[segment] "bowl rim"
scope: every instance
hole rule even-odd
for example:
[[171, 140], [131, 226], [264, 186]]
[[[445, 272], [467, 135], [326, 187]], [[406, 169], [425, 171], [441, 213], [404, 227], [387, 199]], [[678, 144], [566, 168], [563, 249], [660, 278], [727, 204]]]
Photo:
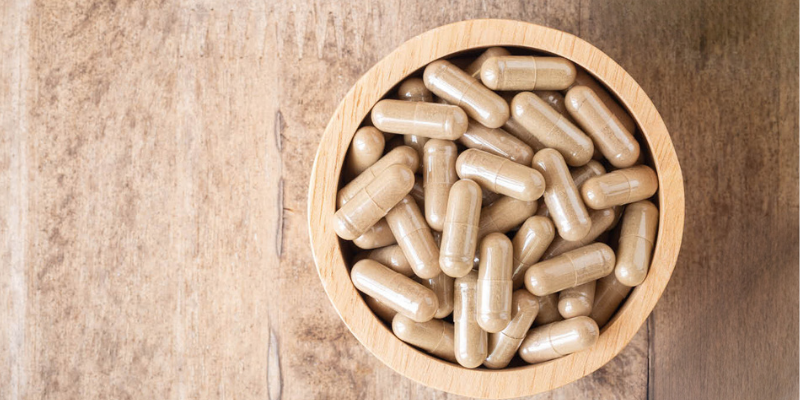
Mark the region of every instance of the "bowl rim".
[[[321, 138], [309, 182], [308, 215], [310, 243], [321, 282], [336, 311], [352, 333], [371, 353], [395, 371], [426, 386], [460, 395], [485, 398], [508, 398], [532, 395], [560, 387], [592, 373], [616, 356], [630, 341], [648, 317], [664, 290], [675, 267], [682, 239], [684, 219], [684, 186], [677, 155], [664, 122], [650, 99], [632, 77], [607, 55], [589, 43], [569, 33], [527, 22], [499, 19], [481, 19], [453, 23], [430, 30], [406, 41], [367, 71], [350, 89], [333, 114]], [[354, 133], [375, 103], [405, 78], [434, 60], [462, 52], [494, 46], [507, 46], [542, 51], [568, 59], [591, 74], [614, 94], [637, 122], [640, 134], [649, 147], [659, 182], [659, 225], [650, 271], [645, 281], [633, 290], [628, 299], [603, 329], [596, 345], [587, 350], [544, 363], [501, 370], [467, 369], [435, 358], [401, 341], [373, 314], [352, 284], [332, 222], [338, 184], [344, 158]]]

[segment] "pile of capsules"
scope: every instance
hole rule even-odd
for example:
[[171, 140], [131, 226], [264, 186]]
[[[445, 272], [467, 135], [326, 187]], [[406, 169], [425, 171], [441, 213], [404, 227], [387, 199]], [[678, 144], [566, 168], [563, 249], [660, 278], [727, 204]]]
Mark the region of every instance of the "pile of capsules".
[[355, 134], [344, 163], [343, 184], [338, 192], [334, 228], [338, 236], [362, 249], [350, 271], [352, 281], [374, 313], [389, 324], [397, 338], [438, 357], [467, 367], [506, 368], [517, 353], [527, 363], [540, 363], [594, 346], [600, 331], [632, 289], [646, 279], [656, 235], [659, 211], [649, 199], [658, 191], [657, 175], [644, 163], [643, 153], [635, 137], [635, 122], [594, 79], [564, 58], [510, 54], [505, 48], [490, 48], [473, 61], [438, 60], [424, 67], [423, 78], [410, 78], [399, 85], [396, 99], [382, 99], [371, 109], [371, 126], [366, 123]]

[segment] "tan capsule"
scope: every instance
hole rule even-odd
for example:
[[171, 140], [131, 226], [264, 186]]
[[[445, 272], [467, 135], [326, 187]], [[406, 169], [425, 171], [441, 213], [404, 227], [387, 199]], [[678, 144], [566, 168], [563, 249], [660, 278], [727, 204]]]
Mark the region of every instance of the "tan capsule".
[[467, 116], [461, 108], [452, 105], [424, 102], [413, 102], [398, 100], [380, 100], [373, 108], [371, 112], [371, 118], [374, 125], [382, 131], [399, 134], [423, 136], [430, 138], [454, 140], [463, 134], [467, 126]]
[[635, 164], [640, 155], [640, 145], [632, 135], [621, 123], [592, 90], [584, 86], [576, 86], [569, 90], [565, 98], [569, 113], [592, 139], [595, 145], [609, 162], [617, 168], [625, 168]]
[[640, 201], [627, 206], [623, 218], [617, 251], [617, 258], [615, 273], [619, 281], [628, 286], [636, 286], [642, 283], [646, 277], [649, 269], [658, 223], [658, 210], [654, 204], [648, 201]]
[[401, 199], [408, 194], [413, 186], [414, 180], [413, 172], [407, 167], [403, 165], [393, 165], [384, 170], [377, 178], [358, 193], [334, 214], [334, 231], [342, 238], [346, 240], [353, 240], [360, 236], [387, 214]]
[[431, 63], [424, 70], [423, 78], [426, 87], [436, 95], [449, 103], [463, 108], [467, 115], [489, 128], [497, 128], [503, 125], [509, 117], [509, 110], [508, 105], [500, 96], [483, 86], [480, 82], [446, 60], [439, 60]]
[[353, 243], [359, 248], [367, 250], [379, 248], [395, 244], [397, 243], [395, 238], [391, 231], [385, 217], [369, 228], [359, 237], [353, 240]]
[[421, 209], [424, 209], [424, 191], [423, 182], [424, 178], [420, 175], [415, 175], [415, 183], [410, 193], [410, 194]]
[[422, 102], [433, 102], [433, 94], [426, 88], [422, 79], [420, 78], [408, 78], [399, 85], [397, 93], [398, 99], [407, 101]]
[[595, 280], [610, 274], [613, 270], [615, 262], [614, 253], [610, 247], [602, 243], [596, 243], [565, 253], [557, 257], [535, 264], [528, 269], [525, 275], [525, 286], [532, 293], [538, 296], [543, 296]]
[[360, 291], [372, 297], [401, 314], [418, 322], [424, 322], [432, 319], [438, 307], [438, 302], [435, 294], [429, 289], [414, 281], [410, 278], [395, 272], [383, 265], [373, 260], [365, 259], [356, 263], [351, 270], [351, 278], [355, 287]]
[[550, 219], [539, 216], [533, 216], [526, 220], [514, 237], [512, 242], [513, 246], [512, 280], [514, 289], [522, 287], [525, 273], [530, 266], [537, 262], [553, 240], [555, 235], [555, 229]]
[[523, 56], [500, 56], [488, 58], [481, 66], [481, 80], [485, 86], [493, 90], [564, 90], [574, 82], [577, 71], [573, 63], [563, 58], [557, 57]]
[[650, 167], [642, 165], [629, 168], [616, 170], [606, 174], [588, 179], [581, 188], [581, 194], [586, 205], [593, 209], [602, 209], [627, 204], [646, 199], [654, 195], [658, 188], [658, 180], [656, 174]]
[[417, 322], [398, 313], [392, 321], [392, 330], [399, 339], [405, 342], [420, 348], [425, 351], [438, 357], [451, 362], [456, 362], [454, 347], [454, 325], [438, 319], [434, 319], [426, 322]]
[[386, 323], [391, 324], [394, 317], [398, 313], [394, 309], [382, 303], [378, 300], [372, 297], [368, 296], [364, 296], [365, 302], [368, 306], [379, 319]]
[[488, 353], [488, 347], [487, 333], [481, 328], [476, 319], [477, 307], [477, 284], [478, 274], [475, 270], [455, 280], [455, 301], [453, 317], [455, 332], [455, 338], [454, 342], [456, 359], [461, 366], [468, 368], [475, 368], [481, 365]]
[[594, 145], [591, 139], [564, 116], [560, 114], [543, 100], [531, 92], [521, 92], [512, 100], [511, 107], [512, 118], [539, 140], [544, 146], [556, 149], [561, 153], [569, 166], [582, 166], [591, 160], [594, 150]]
[[529, 165], [533, 156], [533, 149], [521, 140], [500, 128], [488, 128], [474, 121], [470, 121], [466, 132], [458, 140], [459, 143], [467, 147], [481, 150], [510, 160], [523, 165]]
[[402, 135], [403, 139], [403, 144], [412, 148], [418, 153], [419, 158], [420, 162], [415, 172], [419, 172], [423, 171], [424, 146], [430, 139], [425, 137], [414, 135]]
[[621, 283], [617, 279], [615, 274], [611, 274], [597, 281], [594, 303], [589, 317], [596, 321], [599, 327], [604, 327], [618, 309], [620, 305], [630, 292], [632, 288]]
[[486, 49], [486, 50], [464, 69], [464, 72], [477, 79], [480, 79], [481, 67], [484, 62], [491, 57], [506, 56], [511, 54], [505, 49], [501, 47], [491, 47]]
[[479, 223], [478, 239], [481, 239], [490, 233], [495, 232], [505, 233], [522, 223], [536, 212], [538, 201], [533, 201], [527, 202], [508, 197], [502, 197], [490, 205], [482, 209], [480, 214]]
[[484, 366], [493, 369], [505, 368], [516, 353], [538, 313], [539, 309], [539, 299], [524, 289], [513, 291], [512, 302], [512, 317], [510, 322], [501, 332], [489, 334], [489, 354], [484, 362]]
[[423, 156], [424, 202], [425, 217], [430, 227], [437, 231], [442, 231], [446, 212], [449, 193], [453, 184], [459, 179], [455, 167], [458, 152], [456, 145], [451, 141], [433, 139], [426, 143]]
[[553, 293], [545, 296], [539, 297], [539, 312], [534, 322], [536, 326], [546, 325], [563, 319], [558, 309], [558, 293]]
[[397, 164], [403, 165], [413, 170], [416, 169], [420, 161], [419, 157], [415, 150], [406, 146], [401, 146], [392, 150], [339, 190], [337, 194], [337, 207], [342, 207], [347, 201], [351, 199], [386, 169], [391, 166]]
[[542, 143], [531, 133], [515, 119], [512, 115], [503, 127], [504, 130], [517, 138], [532, 148], [535, 153], [547, 147]]
[[531, 330], [521, 344], [519, 352], [522, 359], [528, 363], [534, 364], [554, 359], [586, 349], [594, 345], [599, 337], [599, 329], [595, 321], [587, 317], [578, 317], [535, 328]]
[[559, 152], [553, 149], [544, 149], [536, 154], [533, 161], [533, 167], [545, 177], [546, 187], [544, 194], [544, 200], [548, 207], [549, 212], [560, 237], [569, 240], [579, 240], [586, 236], [591, 228], [591, 219], [571, 176], [563, 157]]
[[481, 242], [481, 248], [477, 287], [477, 320], [482, 329], [490, 333], [495, 333], [505, 329], [511, 318], [511, 296], [513, 290], [511, 276], [512, 254], [512, 243], [503, 233], [490, 233]]
[[426, 279], [416, 278], [422, 285], [430, 289], [436, 294], [439, 306], [433, 318], [441, 319], [447, 317], [452, 313], [454, 305], [454, 278], [450, 277], [443, 273], [441, 273], [433, 278]]
[[609, 93], [605, 88], [598, 83], [595, 79], [582, 69], [578, 69], [574, 84], [564, 92], [566, 92], [574, 86], [586, 86], [592, 89], [600, 98], [606, 106], [618, 119], [629, 132], [634, 133], [636, 129], [636, 124], [633, 119]]
[[386, 219], [392, 232], [416, 275], [425, 279], [434, 277], [441, 272], [438, 261], [439, 257], [439, 251], [432, 234], [419, 208], [411, 196], [406, 196], [386, 215]]
[[491, 154], [481, 150], [469, 149], [460, 154], [457, 159], [456, 168], [459, 177], [463, 179], [471, 179], [477, 182], [483, 188], [497, 193], [524, 201], [533, 201], [541, 197], [545, 189], [545, 182], [541, 174], [533, 169], [516, 163], [505, 158]]
[[589, 215], [592, 222], [591, 229], [584, 238], [576, 241], [569, 241], [561, 237], [556, 237], [547, 249], [542, 256], [542, 260], [547, 260], [572, 250], [589, 245], [593, 242], [605, 232], [611, 229], [616, 220], [619, 209], [615, 207], [601, 210], [590, 210]]
[[345, 171], [348, 176], [354, 177], [360, 174], [377, 161], [383, 154], [385, 143], [383, 133], [373, 127], [365, 126], [357, 130], [350, 145], [345, 161]]
[[472, 270], [477, 244], [479, 228], [478, 223], [481, 211], [481, 188], [472, 180], [459, 180], [451, 188], [448, 200], [445, 220], [443, 228], [439, 263], [442, 270], [447, 275], [455, 278], [462, 277]]
[[399, 245], [392, 245], [368, 251], [365, 255], [365, 257], [376, 261], [405, 276], [412, 276], [414, 272]]
[[586, 165], [572, 169], [570, 173], [574, 182], [576, 187], [580, 190], [583, 184], [587, 180], [592, 177], [602, 175], [606, 173], [606, 170], [601, 163], [595, 160], [590, 160]]
[[596, 285], [596, 281], [592, 281], [581, 285], [563, 290], [559, 294], [558, 308], [561, 315], [566, 319], [582, 316], [588, 316], [591, 311], [594, 299]]

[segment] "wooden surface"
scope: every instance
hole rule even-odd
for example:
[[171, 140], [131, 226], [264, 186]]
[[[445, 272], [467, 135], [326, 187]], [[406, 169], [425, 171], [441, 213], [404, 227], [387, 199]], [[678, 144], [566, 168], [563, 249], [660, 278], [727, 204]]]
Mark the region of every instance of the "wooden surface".
[[515, 18], [575, 33], [610, 55], [635, 78], [655, 103], [672, 135], [686, 180], [686, 226], [683, 248], [673, 278], [648, 324], [617, 359], [591, 376], [540, 398], [798, 398], [798, 10], [796, 2], [696, 1], [622, 2], [474, 2], [419, 1], [344, 5], [305, 1], [294, 4], [192, 2], [157, 4], [90, 2], [79, 5], [7, 0], [0, 3], [0, 376], [0, 399], [55, 398], [450, 398], [399, 376], [368, 354], [346, 329], [325, 296], [311, 261], [306, 228], [306, 193], [312, 158], [322, 131], [337, 103], [362, 73], [406, 39], [447, 22], [480, 17]]

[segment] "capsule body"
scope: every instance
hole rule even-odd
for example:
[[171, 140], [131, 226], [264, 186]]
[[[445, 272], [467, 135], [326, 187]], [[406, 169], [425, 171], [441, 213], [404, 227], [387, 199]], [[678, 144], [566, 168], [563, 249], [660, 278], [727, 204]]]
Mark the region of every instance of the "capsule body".
[[539, 326], [546, 325], [563, 319], [558, 309], [558, 293], [553, 293], [548, 295], [539, 297], [539, 313], [534, 321], [534, 325]]
[[470, 117], [490, 128], [497, 128], [503, 125], [509, 117], [509, 110], [508, 105], [501, 97], [484, 86], [474, 78], [447, 61], [439, 60], [431, 63], [426, 67], [423, 75], [424, 85], [436, 95], [449, 103], [463, 108]]
[[433, 95], [425, 86], [423, 80], [420, 78], [408, 78], [399, 85], [397, 93], [398, 99], [407, 101], [420, 102], [433, 102]]
[[575, 287], [566, 289], [560, 292], [558, 306], [560, 314], [566, 319], [582, 316], [588, 316], [591, 312], [594, 299], [596, 285], [596, 281], [592, 281]]
[[415, 150], [406, 146], [401, 146], [392, 150], [339, 190], [337, 194], [337, 207], [341, 207], [371, 182], [387, 168], [396, 164], [404, 165], [412, 170], [416, 169], [420, 161], [419, 157]]
[[499, 56], [489, 58], [481, 65], [481, 80], [485, 86], [493, 90], [564, 90], [574, 82], [577, 71], [573, 63], [563, 58], [557, 57], [523, 56]]
[[446, 212], [449, 193], [452, 186], [458, 179], [455, 166], [458, 154], [456, 145], [451, 141], [432, 139], [425, 144], [423, 158], [424, 168], [423, 177], [425, 217], [430, 227], [437, 231], [442, 231]]
[[456, 168], [459, 177], [463, 179], [470, 179], [476, 181], [482, 188], [523, 201], [533, 201], [541, 197], [545, 189], [545, 182], [541, 174], [533, 169], [516, 163], [505, 158], [491, 154], [481, 150], [469, 149], [460, 154], [457, 159]]
[[599, 336], [599, 329], [595, 321], [587, 317], [577, 317], [535, 328], [529, 332], [520, 347], [519, 354], [524, 361], [532, 364], [551, 360], [589, 348], [595, 344]]
[[544, 200], [547, 205], [549, 212], [560, 237], [569, 240], [579, 240], [586, 236], [591, 227], [591, 220], [580, 195], [573, 181], [568, 168], [561, 154], [553, 149], [544, 149], [536, 154], [532, 166], [543, 175], [546, 183], [546, 189], [544, 195]]
[[[633, 133], [636, 129], [636, 124], [632, 117], [631, 117], [609, 93], [606, 89], [602, 86], [592, 77], [588, 73], [582, 69], [578, 69], [573, 87], [580, 85], [588, 87], [594, 91], [608, 108], [618, 119], [629, 132]], [[567, 91], [572, 88], [571, 86]]]
[[511, 112], [513, 119], [539, 140], [544, 146], [556, 149], [561, 153], [569, 166], [582, 166], [591, 160], [594, 150], [594, 145], [589, 137], [566, 118], [554, 109], [543, 100], [531, 92], [522, 92], [514, 97], [511, 104]]
[[489, 354], [484, 362], [484, 366], [493, 369], [505, 368], [516, 353], [524, 338], [531, 326], [538, 313], [539, 307], [539, 301], [537, 297], [529, 293], [527, 290], [521, 289], [514, 292], [512, 298], [512, 317], [510, 322], [501, 332], [489, 334]]
[[528, 269], [525, 276], [525, 285], [530, 292], [538, 296], [543, 296], [595, 280], [610, 274], [613, 270], [615, 262], [615, 256], [610, 247], [602, 243], [596, 243], [565, 253], [557, 257], [535, 264]]
[[388, 100], [380, 100], [373, 108], [371, 112], [371, 119], [376, 128], [385, 132], [400, 134], [421, 136], [431, 138], [453, 140], [461, 136], [467, 128], [467, 116], [461, 108], [452, 105], [424, 102], [414, 102], [399, 100]]
[[406, 196], [392, 208], [386, 216], [387, 221], [391, 230], [415, 274], [419, 277], [425, 279], [437, 276], [441, 271], [438, 264], [439, 252], [430, 229], [416, 203], [411, 196]]
[[481, 239], [490, 233], [495, 232], [505, 233], [517, 226], [521, 224], [535, 213], [538, 205], [538, 201], [523, 201], [508, 197], [502, 197], [480, 211], [479, 224], [478, 239]]
[[456, 362], [454, 350], [454, 325], [436, 318], [426, 322], [417, 322], [398, 313], [392, 321], [392, 331], [398, 338], [405, 342], [420, 348], [431, 354], [451, 362]]
[[354, 177], [360, 174], [377, 161], [383, 154], [385, 144], [385, 140], [382, 132], [371, 126], [366, 126], [357, 130], [350, 145], [345, 161], [345, 171], [348, 176]]
[[640, 148], [639, 144], [632, 135], [622, 124], [591, 89], [585, 86], [576, 86], [569, 90], [565, 98], [569, 113], [592, 139], [595, 145], [609, 162], [617, 168], [626, 168], [635, 164], [640, 154]]
[[569, 241], [561, 237], [556, 237], [547, 249], [542, 256], [542, 260], [547, 260], [572, 250], [589, 245], [597, 239], [603, 233], [611, 229], [616, 219], [619, 207], [600, 210], [592, 210], [588, 213], [592, 222], [591, 228], [585, 237], [576, 241]]
[[640, 201], [627, 206], [624, 214], [620, 233], [615, 272], [617, 279], [622, 283], [628, 286], [636, 286], [642, 283], [646, 277], [650, 266], [652, 250], [654, 246], [656, 231], [658, 224], [658, 210], [654, 204], [648, 201]]
[[583, 184], [590, 178], [601, 175], [605, 174], [606, 170], [604, 166], [599, 162], [595, 160], [590, 160], [586, 165], [573, 169], [570, 173], [574, 182], [576, 187], [580, 190]]
[[405, 276], [412, 276], [414, 273], [400, 246], [395, 244], [375, 249], [366, 253], [366, 258], [376, 261]]
[[369, 228], [359, 237], [353, 240], [353, 243], [358, 247], [366, 250], [379, 248], [395, 244], [397, 243], [395, 238], [391, 231], [388, 224], [384, 218], [383, 218]]
[[478, 324], [476, 319], [477, 307], [477, 284], [478, 272], [472, 271], [466, 275], [455, 280], [455, 304], [453, 318], [455, 329], [455, 356], [459, 364], [467, 368], [474, 368], [480, 366], [487, 356], [488, 350], [487, 334]]
[[450, 191], [443, 230], [440, 251], [440, 267], [445, 274], [455, 278], [462, 277], [472, 270], [477, 244], [479, 229], [478, 223], [481, 211], [481, 190], [476, 182], [469, 180], [459, 180], [452, 187]]
[[482, 64], [490, 57], [504, 56], [511, 55], [505, 48], [499, 47], [491, 47], [487, 49], [463, 70], [464, 72], [477, 79], [480, 79], [481, 69]]
[[401, 314], [417, 322], [424, 322], [432, 319], [438, 305], [436, 295], [430, 290], [409, 278], [393, 271], [387, 267], [373, 260], [365, 259], [356, 263], [351, 270], [351, 278], [354, 285], [358, 290], [372, 297]]
[[426, 279], [416, 278], [420, 283], [431, 290], [436, 294], [439, 306], [434, 314], [434, 318], [439, 319], [445, 318], [452, 313], [454, 306], [454, 278], [450, 277], [443, 273], [441, 273], [433, 278]]
[[658, 180], [654, 171], [648, 166], [642, 165], [618, 170], [599, 176], [588, 179], [581, 188], [581, 194], [586, 205], [593, 209], [602, 209], [634, 202], [646, 199], [654, 195], [658, 188]]
[[589, 317], [596, 321], [599, 327], [604, 327], [612, 317], [623, 301], [628, 295], [632, 289], [632, 287], [627, 286], [618, 281], [615, 274], [609, 274], [609, 275], [597, 281], [594, 303]]
[[512, 278], [514, 289], [522, 287], [525, 273], [530, 266], [537, 262], [553, 240], [555, 236], [555, 229], [553, 224], [549, 218], [538, 216], [533, 216], [526, 220], [514, 237], [512, 243], [513, 251]]
[[375, 180], [366, 186], [334, 214], [334, 230], [342, 239], [351, 240], [358, 238], [369, 228], [383, 218], [390, 209], [409, 193], [414, 183], [413, 173], [408, 167], [401, 165], [393, 165], [384, 170]]
[[481, 247], [477, 293], [477, 320], [482, 329], [490, 333], [495, 333], [504, 329], [509, 323], [511, 315], [512, 279], [511, 281], [512, 247], [511, 241], [502, 233], [490, 233], [481, 242]]
[[386, 323], [391, 324], [394, 317], [398, 313], [394, 309], [382, 303], [378, 300], [370, 296], [364, 296], [364, 300], [367, 305], [379, 319]]
[[469, 148], [478, 149], [510, 160], [523, 165], [529, 165], [533, 156], [533, 149], [521, 140], [500, 128], [488, 128], [474, 121], [470, 121], [466, 132], [458, 140], [459, 143]]

